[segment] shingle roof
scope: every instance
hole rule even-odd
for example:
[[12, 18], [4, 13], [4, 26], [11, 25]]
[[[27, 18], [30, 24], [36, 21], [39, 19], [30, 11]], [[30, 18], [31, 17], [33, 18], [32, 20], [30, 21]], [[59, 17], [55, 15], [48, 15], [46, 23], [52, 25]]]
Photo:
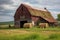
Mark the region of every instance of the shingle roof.
[[53, 17], [49, 11], [38, 10], [31, 7], [31, 6], [24, 4], [23, 4], [29, 11], [31, 15], [36, 16], [37, 16], [41, 17], [49, 22], [57, 22]]

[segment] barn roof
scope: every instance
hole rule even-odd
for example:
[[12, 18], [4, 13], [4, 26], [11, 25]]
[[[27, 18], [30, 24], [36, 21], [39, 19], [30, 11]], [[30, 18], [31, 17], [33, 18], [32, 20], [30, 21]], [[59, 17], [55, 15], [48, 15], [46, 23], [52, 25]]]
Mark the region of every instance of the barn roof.
[[37, 16], [41, 17], [49, 22], [57, 22], [53, 17], [49, 11], [46, 11], [35, 9], [30, 6], [25, 4], [20, 4], [23, 5], [27, 8], [31, 15], [36, 16]]
[[50, 13], [50, 12], [38, 10], [33, 9], [29, 9], [29, 10], [31, 14], [32, 15], [36, 16], [40, 16], [41, 17], [49, 22], [56, 22], [56, 21], [52, 16]]

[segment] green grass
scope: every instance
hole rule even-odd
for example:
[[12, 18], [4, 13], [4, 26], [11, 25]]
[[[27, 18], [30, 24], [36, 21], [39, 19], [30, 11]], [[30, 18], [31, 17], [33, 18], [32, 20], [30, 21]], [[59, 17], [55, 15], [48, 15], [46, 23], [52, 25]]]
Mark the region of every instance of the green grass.
[[24, 35], [20, 35], [19, 33], [19, 35], [7, 36], [0, 36], [0, 40], [37, 40], [39, 37], [39, 35], [35, 34]]
[[5, 25], [14, 24], [14, 21], [9, 21], [11, 22], [0, 22], [0, 25]]
[[20, 28], [22, 29], [0, 29], [0, 40], [60, 40], [60, 31], [56, 31], [48, 30], [49, 31], [42, 29], [36, 28], [26, 29]]
[[5, 34], [7, 33], [3, 34], [5, 33], [0, 34], [0, 40], [43, 40], [44, 38], [45, 37], [41, 37], [43, 36], [37, 33], [32, 32], [34, 33], [21, 34], [22, 33], [18, 34], [20, 33], [15, 34], [14, 32], [11, 34]]
[[58, 35], [57, 33], [56, 35], [54, 34], [52, 35], [51, 33], [51, 35], [47, 37], [48, 36], [44, 36], [40, 34], [38, 34], [34, 33], [36, 34], [31, 33], [33, 34], [29, 34], [25, 35], [27, 34], [21, 35], [22, 34], [10, 36], [9, 34], [9, 36], [5, 35], [0, 35], [0, 40], [60, 40], [60, 34]]
[[52, 34], [49, 36], [50, 37], [45, 40], [60, 40], [60, 34]]
[[[58, 27], [51, 28], [53, 27], [46, 28], [42, 29], [44, 28], [39, 28], [35, 27], [31, 28], [12, 28], [14, 27], [9, 28], [7, 24], [5, 25], [0, 25], [0, 40], [60, 40], [60, 28]], [[12, 25], [13, 27], [13, 24]]]

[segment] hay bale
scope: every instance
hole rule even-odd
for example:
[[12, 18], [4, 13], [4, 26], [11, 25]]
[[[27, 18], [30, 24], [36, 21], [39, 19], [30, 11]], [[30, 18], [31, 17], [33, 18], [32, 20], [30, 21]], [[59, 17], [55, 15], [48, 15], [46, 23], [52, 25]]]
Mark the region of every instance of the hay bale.
[[33, 24], [31, 23], [25, 23], [23, 27], [26, 28], [32, 28], [33, 26]]
[[46, 28], [50, 27], [49, 26], [48, 22], [47, 24], [46, 22]]
[[39, 26], [41, 28], [48, 28], [49, 27], [48, 23], [40, 23]]

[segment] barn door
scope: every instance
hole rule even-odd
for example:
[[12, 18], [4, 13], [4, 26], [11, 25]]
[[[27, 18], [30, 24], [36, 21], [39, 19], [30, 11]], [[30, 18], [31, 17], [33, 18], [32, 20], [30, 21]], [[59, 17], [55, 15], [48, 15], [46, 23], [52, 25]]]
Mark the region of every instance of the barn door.
[[23, 28], [24, 23], [27, 23], [27, 21], [20, 21], [20, 28]]

